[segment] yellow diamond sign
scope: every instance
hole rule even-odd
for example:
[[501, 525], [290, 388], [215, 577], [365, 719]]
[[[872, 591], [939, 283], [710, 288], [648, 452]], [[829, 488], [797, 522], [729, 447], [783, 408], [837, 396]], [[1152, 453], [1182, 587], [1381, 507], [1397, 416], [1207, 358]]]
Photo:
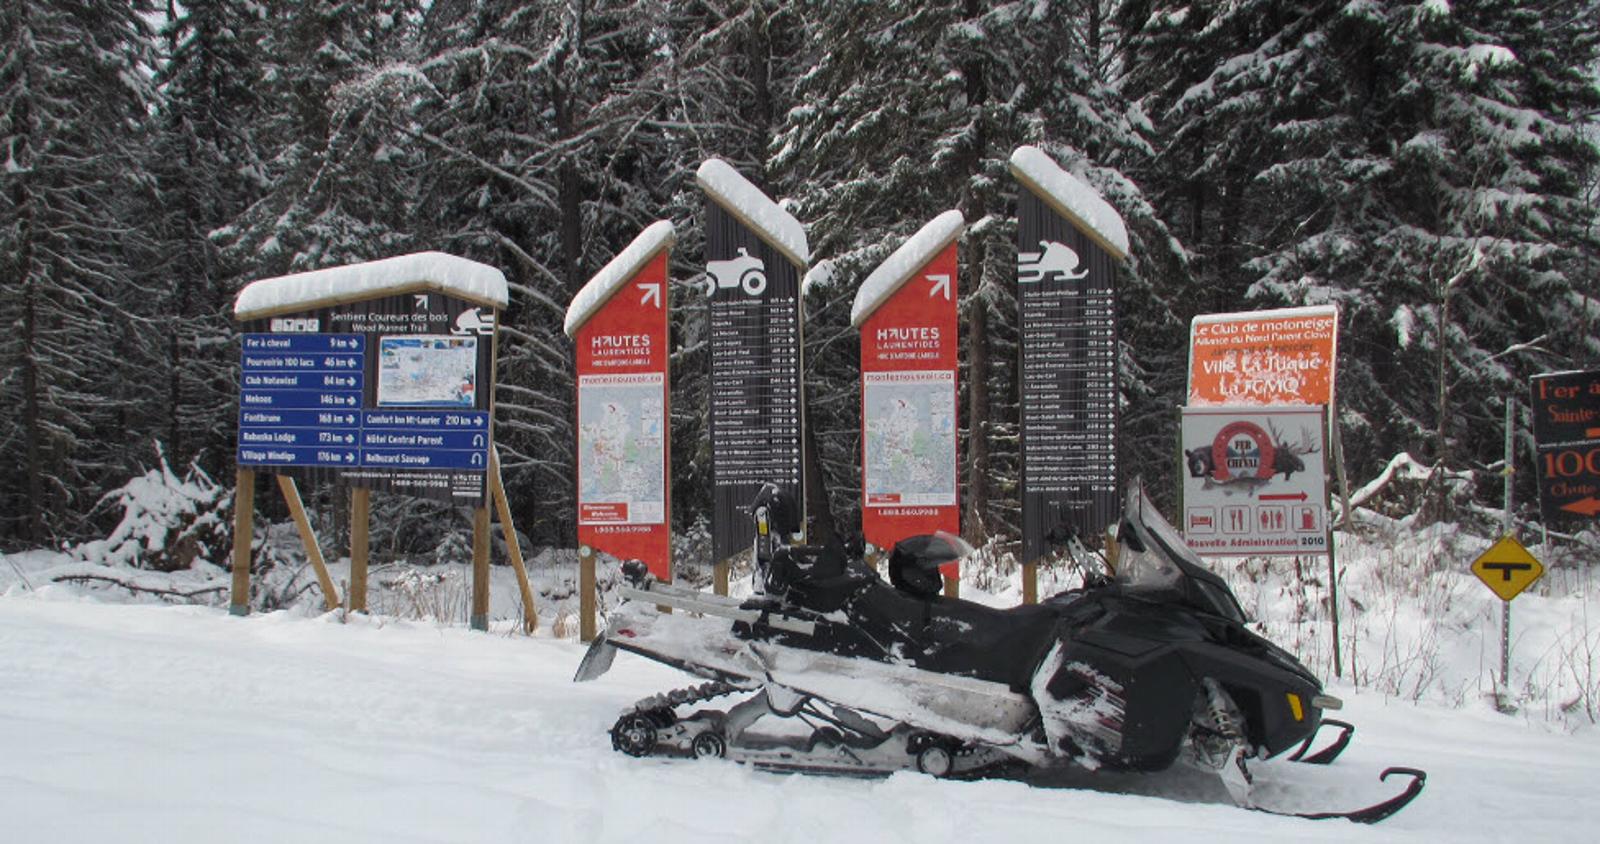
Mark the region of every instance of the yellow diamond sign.
[[1471, 566], [1471, 571], [1504, 601], [1510, 601], [1543, 575], [1543, 565], [1519, 542], [1513, 536], [1506, 536], [1499, 540], [1475, 560]]

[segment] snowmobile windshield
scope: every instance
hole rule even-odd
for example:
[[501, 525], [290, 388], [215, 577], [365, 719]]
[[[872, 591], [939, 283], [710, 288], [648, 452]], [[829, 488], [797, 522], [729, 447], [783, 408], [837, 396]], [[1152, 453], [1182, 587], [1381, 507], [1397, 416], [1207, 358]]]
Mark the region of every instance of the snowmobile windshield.
[[1220, 578], [1210, 571], [1148, 498], [1139, 484], [1133, 484], [1125, 504], [1124, 525], [1127, 535], [1123, 536], [1115, 573], [1116, 581], [1128, 592], [1155, 600], [1175, 600], [1241, 623], [1245, 621], [1245, 616], [1232, 592]]

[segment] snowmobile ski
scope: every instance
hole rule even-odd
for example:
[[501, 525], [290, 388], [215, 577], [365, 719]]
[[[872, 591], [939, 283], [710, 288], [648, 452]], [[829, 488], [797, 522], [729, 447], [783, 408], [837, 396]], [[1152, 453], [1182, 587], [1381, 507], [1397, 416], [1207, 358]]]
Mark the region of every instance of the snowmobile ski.
[[1387, 781], [1391, 775], [1403, 775], [1411, 777], [1402, 792], [1388, 799], [1360, 809], [1341, 812], [1311, 812], [1305, 813], [1276, 811], [1258, 806], [1246, 807], [1253, 810], [1276, 815], [1315, 820], [1342, 819], [1361, 824], [1375, 824], [1392, 816], [1406, 807], [1423, 791], [1427, 776], [1424, 771], [1415, 768], [1395, 766], [1385, 769], [1379, 776], [1380, 781]]

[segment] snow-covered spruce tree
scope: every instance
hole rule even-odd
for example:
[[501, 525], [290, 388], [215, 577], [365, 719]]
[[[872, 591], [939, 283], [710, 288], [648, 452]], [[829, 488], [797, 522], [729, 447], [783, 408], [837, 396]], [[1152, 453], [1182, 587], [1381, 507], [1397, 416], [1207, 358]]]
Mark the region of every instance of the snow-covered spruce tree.
[[657, 99], [649, 118], [664, 143], [650, 157], [659, 172], [655, 215], [675, 221], [679, 234], [672, 271], [672, 480], [674, 529], [687, 532], [710, 514], [711, 458], [708, 430], [709, 372], [706, 299], [702, 274], [704, 197], [692, 179], [696, 167], [708, 157], [721, 157], [759, 185], [772, 188], [766, 167], [768, 147], [779, 123], [791, 105], [794, 77], [804, 69], [797, 55], [806, 43], [795, 4], [772, 0], [737, 0], [727, 3], [671, 3], [653, 65], [632, 87]]
[[267, 106], [259, 94], [264, 70], [257, 42], [265, 30], [264, 7], [248, 0], [190, 0], [162, 29], [163, 58], [156, 79], [159, 93], [151, 166], [160, 198], [153, 211], [156, 254], [143, 270], [163, 285], [167, 368], [160, 411], [165, 423], [161, 434], [172, 460], [181, 467], [199, 455], [214, 476], [226, 469], [234, 436], [237, 358], [230, 308], [238, 269], [227, 264], [210, 233], [234, 220], [265, 189], [266, 167], [258, 158], [254, 131]]
[[[1594, 256], [1593, 209], [1581, 205], [1581, 184], [1595, 166], [1595, 148], [1579, 134], [1584, 113], [1593, 113], [1595, 90], [1581, 70], [1594, 62], [1596, 14], [1594, 2], [1549, 3], [1537, 10], [1510, 2], [1454, 6], [1439, 2], [1344, 5], [1260, 2], [1224, 4], [1148, 4], [1139, 56], [1141, 89], [1166, 145], [1159, 201], [1172, 210], [1194, 253], [1199, 310], [1337, 302], [1344, 312], [1340, 391], [1351, 472], [1370, 475], [1397, 449], [1417, 450], [1442, 467], [1488, 463], [1500, 455], [1502, 400], [1523, 394], [1526, 374], [1552, 362], [1531, 352], [1499, 353], [1532, 341], [1578, 360], [1592, 356], [1591, 339], [1578, 333], [1593, 306], [1588, 283], [1572, 270]], [[1160, 56], [1175, 64], [1176, 75], [1154, 67]]]
[[[1006, 82], [1021, 141], [1042, 147], [1061, 165], [1098, 190], [1119, 210], [1130, 230], [1131, 254], [1118, 278], [1119, 367], [1122, 385], [1119, 455], [1122, 476], [1142, 478], [1151, 494], [1165, 503], [1172, 488], [1171, 444], [1176, 437], [1177, 405], [1183, 401], [1185, 328], [1176, 304], [1187, 293], [1185, 255], [1142, 186], [1152, 170], [1154, 131], [1142, 109], [1123, 93], [1129, 72], [1129, 38], [1115, 15], [1125, 4], [1119, 0], [1059, 0], [1030, 6], [1009, 27], [1006, 39], [1019, 45], [1010, 60]], [[1005, 352], [995, 357], [1004, 364], [1015, 360], [1014, 233], [1008, 228], [996, 277], [1007, 281], [987, 288], [997, 299], [993, 313], [1005, 315], [994, 331]], [[1007, 409], [1007, 435], [1014, 439], [1016, 409]], [[1004, 383], [1017, 384], [1014, 372]]]
[[[1016, 532], [1019, 516], [1016, 342], [1014, 211], [1015, 186], [1005, 163], [1017, 144], [1038, 142], [1133, 213], [1139, 253], [1154, 248], [1170, 255], [1169, 238], [1134, 183], [1117, 168], [1136, 166], [1148, 151], [1139, 114], [1120, 104], [1118, 41], [1105, 3], [992, 3], [964, 2], [901, 4], [816, 3], [805, 6], [813, 43], [824, 45], [799, 81], [797, 102], [775, 149], [774, 165], [801, 199], [801, 216], [812, 223], [814, 253], [834, 260], [836, 282], [815, 295], [807, 340], [813, 356], [812, 395], [838, 393], [837, 410], [820, 420], [835, 506], [845, 525], [857, 523], [860, 477], [856, 467], [855, 336], [845, 321], [850, 300], [861, 278], [905, 236], [946, 207], [960, 207], [970, 224], [962, 250], [964, 529], [974, 539]], [[1160, 314], [1138, 284], [1136, 264], [1131, 300]], [[830, 297], [843, 300], [835, 325], [826, 319]], [[835, 371], [819, 360], [819, 351], [839, 358]], [[1133, 396], [1149, 391], [1141, 378]]]
[[[831, 262], [833, 283], [815, 288], [809, 297], [806, 333], [808, 402], [831, 510], [847, 531], [860, 523], [858, 337], [849, 324], [850, 305], [861, 280], [905, 238], [938, 213], [959, 206], [973, 222], [986, 212], [969, 196], [981, 162], [1010, 153], [990, 146], [991, 133], [981, 127], [991, 118], [981, 104], [968, 108], [974, 91], [986, 93], [981, 76], [970, 83], [960, 50], [971, 46], [962, 24], [982, 13], [962, 2], [865, 4], [818, 1], [801, 7], [813, 52], [805, 57], [810, 66], [797, 82], [795, 102], [774, 145], [771, 167], [797, 199], [796, 214], [809, 225], [813, 255]], [[988, 468], [981, 463], [967, 475], [986, 481]], [[967, 530], [981, 536], [987, 528], [981, 516]], [[974, 252], [970, 237], [962, 248], [969, 263]], [[972, 454], [963, 440], [962, 454]]]
[[142, 288], [130, 264], [149, 250], [136, 223], [134, 197], [147, 190], [140, 153], [151, 96], [148, 80], [152, 36], [145, 19], [151, 8], [144, 2], [81, 2], [68, 4], [19, 0], [0, 7], [0, 276], [4, 291], [0, 306], [0, 496], [0, 541], [67, 539], [81, 533], [85, 514], [105, 490], [125, 479], [144, 418], [138, 407], [150, 371], [149, 342], [162, 329], [151, 317], [154, 291]]
[[[250, 176], [262, 184], [257, 196], [231, 223], [212, 232], [234, 289], [259, 278], [381, 258], [413, 251], [417, 242], [414, 216], [416, 151], [386, 132], [388, 102], [376, 93], [349, 89], [405, 51], [418, 4], [415, 0], [269, 0], [263, 4], [265, 25], [256, 40], [261, 61], [256, 91], [265, 105], [254, 122], [251, 140], [260, 171]], [[302, 489], [308, 508], [332, 515], [331, 541], [339, 543], [349, 509], [346, 491], [331, 484]], [[260, 500], [269, 513], [275, 512], [277, 495]]]
[[383, 131], [387, 125], [376, 97], [348, 96], [342, 87], [362, 81], [404, 49], [416, 0], [269, 0], [265, 4], [267, 25], [259, 41], [264, 62], [258, 94], [268, 106], [255, 127], [254, 145], [266, 191], [231, 224], [215, 232], [226, 259], [244, 274], [238, 281], [390, 256], [407, 251], [413, 245], [411, 207], [415, 193], [411, 149]]
[[537, 542], [570, 543], [575, 514], [573, 468], [575, 461], [572, 349], [561, 328], [567, 304], [588, 278], [645, 225], [660, 216], [667, 140], [664, 115], [675, 91], [651, 88], [644, 80], [657, 68], [667, 31], [666, 4], [654, 2], [505, 2], [437, 4], [425, 16], [418, 67], [425, 81], [405, 135], [429, 156], [420, 197], [436, 239], [456, 251], [504, 268], [512, 285], [512, 303], [503, 321], [497, 406], [497, 439], [518, 524]]

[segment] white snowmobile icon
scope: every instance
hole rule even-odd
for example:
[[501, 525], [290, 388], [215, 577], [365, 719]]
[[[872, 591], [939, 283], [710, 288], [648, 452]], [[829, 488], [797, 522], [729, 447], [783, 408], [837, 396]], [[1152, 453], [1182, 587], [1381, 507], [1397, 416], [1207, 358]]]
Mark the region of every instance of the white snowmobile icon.
[[765, 289], [767, 280], [763, 261], [759, 258], [750, 256], [745, 248], [739, 247], [737, 257], [725, 260], [709, 261], [706, 266], [708, 295], [714, 294], [719, 289], [726, 289], [740, 287], [749, 296], [759, 296]]
[[476, 334], [483, 335], [492, 334], [494, 330], [494, 318], [492, 314], [486, 319], [480, 309], [474, 308], [462, 312], [457, 318], [451, 334], [460, 335]]
[[1044, 281], [1050, 275], [1059, 273], [1065, 280], [1078, 280], [1087, 276], [1087, 269], [1079, 270], [1080, 257], [1074, 250], [1062, 243], [1051, 241], [1040, 241], [1042, 252], [1018, 252], [1018, 283], [1028, 283]]

